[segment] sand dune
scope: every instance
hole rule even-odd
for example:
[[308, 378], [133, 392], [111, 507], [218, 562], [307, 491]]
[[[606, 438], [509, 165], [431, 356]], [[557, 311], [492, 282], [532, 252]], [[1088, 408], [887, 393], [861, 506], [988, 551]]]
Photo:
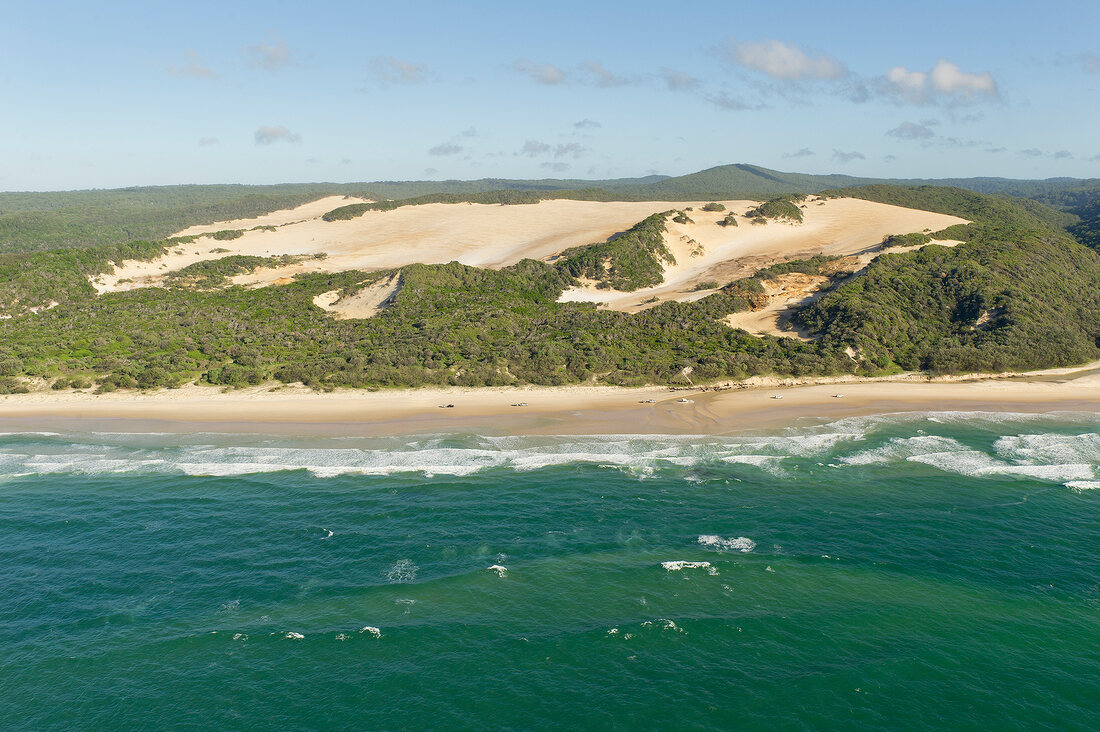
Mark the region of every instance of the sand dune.
[[313, 299], [314, 304], [331, 313], [338, 319], [369, 318], [377, 314], [401, 289], [400, 273], [394, 273], [375, 282], [349, 297], [341, 299], [339, 290], [322, 293]]
[[328, 254], [325, 260], [312, 260], [235, 278], [237, 284], [263, 286], [304, 272], [389, 269], [413, 263], [444, 263], [455, 261], [478, 267], [501, 268], [526, 258], [545, 259], [569, 247], [601, 241], [656, 212], [673, 208], [669, 202], [601, 202], [554, 200], [527, 205], [435, 204], [402, 207], [391, 211], [369, 211], [361, 217], [345, 221], [324, 222], [321, 215], [349, 201], [337, 195], [287, 211], [278, 212], [254, 219], [226, 222], [184, 230], [177, 235], [201, 234], [226, 229], [248, 229], [263, 225], [279, 226], [275, 231], [248, 231], [240, 238], [221, 242], [205, 237], [192, 244], [176, 247], [169, 253], [150, 262], [126, 261], [111, 274], [94, 277], [93, 284], [100, 293], [158, 285], [166, 274], [199, 261], [238, 254], [258, 256]]
[[[646, 303], [654, 297], [664, 300], [691, 301], [705, 296], [714, 290], [695, 290], [698, 285], [712, 281], [721, 286], [776, 262], [807, 258], [817, 254], [845, 256], [862, 255], [863, 266], [879, 253], [877, 247], [886, 235], [940, 230], [952, 225], [969, 223], [957, 217], [856, 199], [842, 198], [808, 202], [803, 210], [805, 222], [798, 224], [771, 221], [765, 225], [756, 225], [741, 217], [737, 227], [724, 227], [717, 224], [728, 212], [707, 212], [697, 209], [687, 213], [694, 223], [680, 224], [669, 221], [666, 242], [676, 258], [676, 264], [665, 268], [665, 281], [660, 285], [627, 293], [597, 289], [591, 285], [570, 289], [563, 294], [561, 301], [599, 302], [610, 309], [635, 312], [657, 303]], [[740, 215], [758, 204], [748, 201], [725, 201], [726, 209]], [[906, 251], [913, 248], [895, 248], [892, 252]]]
[[369, 199], [353, 196], [334, 195], [327, 196], [295, 208], [279, 210], [253, 218], [233, 220], [189, 227], [174, 236], [200, 235], [228, 229], [249, 229], [259, 226], [283, 226], [298, 222], [317, 219], [333, 209], [350, 204], [371, 202]]
[[[126, 261], [111, 273], [94, 277], [91, 282], [100, 293], [160, 285], [167, 274], [195, 263], [236, 254], [258, 256], [327, 254], [326, 259], [309, 259], [232, 278], [233, 283], [252, 287], [282, 284], [303, 273], [396, 268], [413, 263], [442, 263], [458, 261], [471, 266], [501, 268], [527, 258], [547, 260], [569, 247], [601, 241], [656, 212], [674, 208], [669, 202], [601, 202], [554, 200], [527, 205], [433, 204], [370, 212], [349, 221], [323, 222], [323, 214], [354, 199], [330, 196], [297, 208], [274, 212], [260, 217], [192, 227], [177, 235], [200, 235], [224, 229], [244, 229], [244, 235], [226, 242], [203, 236], [193, 243], [179, 245], [152, 262]], [[612, 309], [634, 312], [649, 306], [648, 299], [692, 301], [712, 292], [697, 287], [712, 281], [721, 286], [773, 263], [820, 254], [861, 255], [863, 265], [879, 253], [875, 249], [885, 235], [940, 229], [965, 221], [956, 217], [854, 199], [834, 199], [806, 203], [804, 223], [754, 225], [742, 217], [737, 228], [716, 225], [726, 212], [703, 212], [699, 202], [674, 204], [691, 208], [692, 224], [669, 222], [666, 240], [677, 261], [666, 269], [664, 284], [630, 293], [596, 289], [591, 283], [567, 291], [560, 300], [598, 302]], [[726, 209], [740, 214], [757, 204], [751, 201], [725, 201]], [[275, 226], [275, 230], [252, 229], [260, 226]]]

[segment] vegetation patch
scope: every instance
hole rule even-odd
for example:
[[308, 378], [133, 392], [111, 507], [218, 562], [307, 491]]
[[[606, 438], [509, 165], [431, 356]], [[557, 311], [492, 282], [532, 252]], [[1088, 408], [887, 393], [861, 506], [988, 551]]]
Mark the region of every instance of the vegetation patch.
[[758, 219], [771, 220], [783, 220], [800, 223], [803, 221], [803, 213], [798, 204], [807, 197], [803, 194], [792, 194], [771, 199], [746, 212], [744, 217], [752, 219], [754, 223], [760, 223]]
[[932, 237], [920, 232], [916, 232], [902, 235], [889, 235], [883, 238], [880, 247], [885, 248], [919, 246], [926, 244], [932, 241]]
[[165, 243], [140, 241], [127, 244], [40, 252], [0, 254], [0, 314], [15, 315], [27, 312], [32, 308], [47, 308], [51, 302], [66, 303], [95, 298], [96, 292], [87, 278], [94, 275], [107, 272], [124, 260], [152, 260], [166, 252]]
[[248, 274], [262, 268], [273, 268], [291, 265], [309, 259], [324, 259], [325, 254], [315, 255], [284, 255], [269, 257], [242, 255], [235, 255], [217, 259], [200, 261], [169, 274], [165, 279], [165, 285], [175, 287], [188, 287], [200, 289], [209, 289], [226, 285], [231, 277], [242, 274]]
[[570, 278], [582, 277], [599, 282], [599, 286], [622, 291], [631, 291], [659, 284], [664, 280], [664, 264], [673, 265], [677, 262], [664, 241], [664, 234], [667, 230], [666, 219], [670, 212], [651, 215], [627, 231], [616, 235], [602, 243], [572, 248], [564, 251], [556, 261], [556, 267]]

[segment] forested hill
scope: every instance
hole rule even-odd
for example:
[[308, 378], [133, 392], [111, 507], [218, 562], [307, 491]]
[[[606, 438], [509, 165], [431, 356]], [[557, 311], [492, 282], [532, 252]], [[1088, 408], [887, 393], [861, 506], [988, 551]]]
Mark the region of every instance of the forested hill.
[[[257, 216], [278, 209], [291, 207], [328, 195], [356, 195], [380, 201], [425, 198], [441, 194], [463, 200], [498, 192], [532, 192], [531, 200], [562, 197], [596, 200], [663, 200], [764, 199], [790, 193], [817, 193], [825, 190], [872, 184], [953, 186], [974, 191], [1031, 200], [1071, 214], [1065, 225], [1085, 243], [1100, 247], [1100, 179], [1019, 180], [988, 178], [926, 180], [861, 178], [843, 175], [814, 175], [782, 172], [748, 164], [716, 166], [690, 175], [598, 180], [562, 179], [520, 180], [488, 178], [470, 181], [383, 181], [337, 184], [292, 184], [271, 186], [193, 185], [40, 193], [0, 193], [0, 253], [126, 243], [135, 240], [156, 240], [193, 225]], [[498, 194], [484, 200], [521, 200]]]
[[[704, 383], [771, 373], [784, 375], [887, 374], [910, 368], [935, 372], [994, 371], [1076, 365], [1100, 358], [1100, 255], [1073, 240], [1050, 216], [1013, 201], [953, 188], [872, 185], [829, 193], [954, 214], [973, 222], [931, 234], [964, 243], [881, 255], [857, 276], [847, 277], [824, 258], [779, 264], [733, 282], [694, 302], [664, 301], [636, 314], [607, 310], [586, 302], [557, 302], [562, 292], [608, 260], [640, 277], [659, 278], [660, 234], [682, 211], [671, 210], [648, 218], [622, 236], [570, 250], [553, 262], [526, 260], [498, 271], [459, 265], [409, 265], [393, 271], [301, 275], [288, 284], [254, 289], [229, 285], [224, 276], [262, 264], [254, 257], [226, 257], [214, 270], [182, 273], [160, 286], [96, 296], [86, 276], [108, 270], [113, 259], [156, 256], [164, 242], [0, 256], [0, 383], [0, 393], [38, 388], [114, 390], [200, 383], [230, 387], [275, 382], [306, 384], [315, 388], [441, 385]], [[726, 315], [752, 309], [769, 282], [789, 272], [833, 278], [828, 292], [793, 315], [814, 337], [813, 341], [754, 336], [725, 324]], [[376, 316], [338, 320], [313, 303], [325, 292], [349, 299], [384, 278], [400, 280], [400, 289]], [[629, 289], [636, 282], [621, 272], [606, 284]], [[744, 226], [788, 226], [764, 219]], [[923, 234], [899, 231], [903, 240]], [[34, 313], [20, 304], [39, 302]]]

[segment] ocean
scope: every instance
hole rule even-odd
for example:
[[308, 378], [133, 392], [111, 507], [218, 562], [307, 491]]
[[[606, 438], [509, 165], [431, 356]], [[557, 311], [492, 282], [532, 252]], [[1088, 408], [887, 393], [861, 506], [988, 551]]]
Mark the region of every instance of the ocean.
[[529, 437], [462, 435], [356, 438], [205, 434], [11, 433], [0, 436], [0, 728], [17, 730], [124, 729], [414, 729], [950, 729], [954, 730], [1095, 729], [1100, 685], [1100, 419], [1094, 414], [936, 413], [857, 418], [726, 437], [636, 435]]

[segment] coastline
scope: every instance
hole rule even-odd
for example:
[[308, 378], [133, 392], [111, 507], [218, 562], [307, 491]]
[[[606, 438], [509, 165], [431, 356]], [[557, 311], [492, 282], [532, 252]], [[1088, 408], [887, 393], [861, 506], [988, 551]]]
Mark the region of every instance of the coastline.
[[874, 378], [853, 377], [793, 379], [755, 378], [729, 389], [652, 387], [630, 388], [603, 386], [440, 388], [368, 391], [347, 389], [324, 394], [300, 387], [257, 387], [229, 392], [213, 387], [190, 386], [147, 393], [38, 392], [0, 397], [0, 431], [164, 432], [169, 433], [212, 432], [287, 435], [368, 436], [461, 432], [505, 435], [678, 434], [722, 435], [785, 426], [803, 420], [829, 420], [891, 413], [959, 411], [1036, 413], [1081, 412], [1100, 414], [1100, 362], [1073, 368], [1010, 374], [935, 378], [914, 374]]

